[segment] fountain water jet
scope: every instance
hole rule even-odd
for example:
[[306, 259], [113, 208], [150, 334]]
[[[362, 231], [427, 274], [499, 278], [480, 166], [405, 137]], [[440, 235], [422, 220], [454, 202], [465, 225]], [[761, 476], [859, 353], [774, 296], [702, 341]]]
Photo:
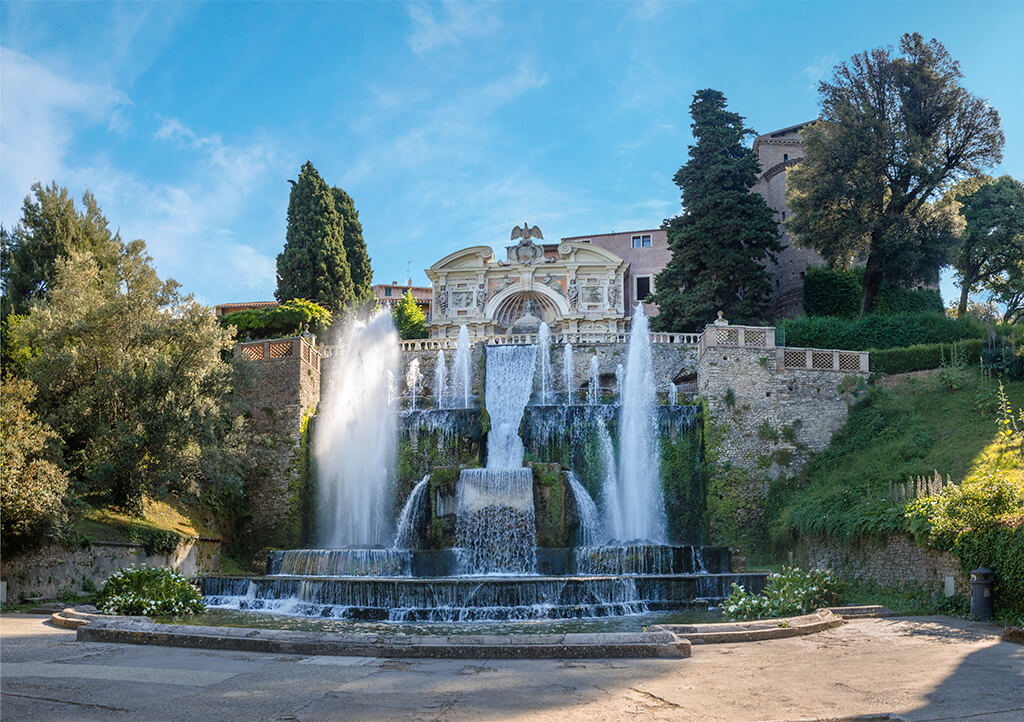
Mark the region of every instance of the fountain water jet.
[[453, 393], [455, 397], [453, 405], [461, 403], [461, 408], [470, 408], [471, 386], [471, 346], [468, 328], [463, 324], [459, 330], [456, 353], [453, 364]]
[[397, 442], [397, 427], [391, 380], [395, 376], [399, 363], [398, 335], [389, 314], [383, 310], [365, 324], [354, 321], [338, 345], [338, 351], [327, 372], [331, 375], [315, 432], [314, 449], [317, 465], [321, 541], [329, 547], [390, 544], [392, 535], [391, 510]]
[[588, 492], [577, 479], [573, 472], [567, 470], [566, 475], [575, 504], [579, 521], [577, 539], [579, 546], [593, 546], [603, 541], [603, 532], [601, 528], [600, 516], [594, 501]]
[[595, 405], [600, 403], [600, 391], [599, 362], [596, 354], [591, 356], [589, 364], [589, 378], [587, 400], [588, 405]]
[[437, 354], [434, 377], [434, 398], [435, 408], [442, 409], [450, 405], [450, 401], [447, 392], [447, 372], [444, 351], [439, 349]]
[[549, 404], [548, 397], [552, 382], [552, 373], [550, 353], [550, 330], [547, 322], [541, 322], [538, 332], [538, 346], [537, 355], [539, 367], [539, 376], [538, 380], [540, 389], [540, 404], [545, 405]]
[[396, 533], [392, 548], [399, 549], [410, 549], [415, 539], [415, 529], [416, 523], [423, 510], [429, 488], [429, 473], [413, 488], [400, 514], [396, 527]]
[[565, 342], [563, 349], [563, 371], [565, 383], [566, 398], [565, 403], [568, 405], [572, 404], [573, 398], [574, 386], [573, 349], [571, 343]]

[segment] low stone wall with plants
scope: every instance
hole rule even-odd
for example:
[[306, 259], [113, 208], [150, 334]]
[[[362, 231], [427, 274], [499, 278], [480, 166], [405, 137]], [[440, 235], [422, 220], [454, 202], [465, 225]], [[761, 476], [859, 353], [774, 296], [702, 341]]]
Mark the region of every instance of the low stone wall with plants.
[[177, 543], [171, 551], [161, 548], [160, 544], [93, 542], [81, 547], [67, 547], [60, 545], [51, 545], [3, 560], [0, 573], [7, 584], [7, 600], [13, 602], [38, 598], [49, 599], [76, 594], [97, 592], [114, 572], [132, 565], [139, 566], [144, 565], [174, 569], [187, 577], [219, 571], [221, 543], [218, 539], [186, 538]]
[[969, 585], [958, 560], [953, 554], [919, 546], [907, 537], [895, 535], [879, 539], [870, 538], [843, 543], [825, 539], [804, 539], [798, 548], [797, 555], [805, 567], [831, 570], [844, 578], [873, 582], [880, 585], [899, 587], [909, 585], [920, 586], [937, 593], [943, 591], [946, 576], [954, 577], [955, 594], [969, 595]]

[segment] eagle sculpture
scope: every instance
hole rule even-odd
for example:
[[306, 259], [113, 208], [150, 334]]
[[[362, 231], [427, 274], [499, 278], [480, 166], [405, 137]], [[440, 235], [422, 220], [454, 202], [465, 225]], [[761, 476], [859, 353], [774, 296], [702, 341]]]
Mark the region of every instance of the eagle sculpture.
[[531, 238], [543, 240], [543, 236], [539, 227], [535, 225], [531, 228], [525, 221], [522, 227], [517, 226], [512, 229], [510, 240], [522, 239], [520, 243], [528, 243]]

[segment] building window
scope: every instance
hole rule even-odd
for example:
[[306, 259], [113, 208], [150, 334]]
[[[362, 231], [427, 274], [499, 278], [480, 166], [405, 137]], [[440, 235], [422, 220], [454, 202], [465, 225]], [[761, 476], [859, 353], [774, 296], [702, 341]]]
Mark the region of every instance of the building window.
[[783, 160], [785, 161], [783, 162], [788, 162], [789, 158], [788, 154], [784, 154]]
[[386, 287], [385, 289], [384, 287], [384, 296], [389, 297], [393, 296], [392, 295], [392, 290], [390, 287]]
[[650, 234], [644, 234], [642, 235], [636, 235], [632, 236], [632, 248], [651, 247], [652, 245], [652, 238]]
[[652, 293], [652, 287], [651, 276], [638, 276], [634, 278], [635, 292], [635, 301], [642, 301]]

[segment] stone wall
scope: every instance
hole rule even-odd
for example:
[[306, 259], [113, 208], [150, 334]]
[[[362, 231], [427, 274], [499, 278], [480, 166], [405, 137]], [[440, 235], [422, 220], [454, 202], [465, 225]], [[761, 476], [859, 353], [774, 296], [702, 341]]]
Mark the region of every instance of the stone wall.
[[819, 539], [804, 540], [796, 553], [801, 562], [812, 568], [828, 568], [845, 577], [890, 586], [919, 585], [937, 593], [943, 591], [945, 577], [953, 576], [955, 593], [969, 595], [969, 584], [956, 557], [949, 553], [923, 548], [905, 536], [891, 536], [881, 540], [868, 540], [840, 543]]
[[[303, 442], [304, 422], [315, 412], [320, 400], [320, 357], [303, 339], [276, 339], [273, 344], [291, 344], [291, 351], [285, 357], [271, 358], [269, 353], [253, 360], [255, 381], [250, 393], [252, 397], [252, 414], [249, 426], [252, 452], [247, 459], [248, 467], [246, 471], [248, 508], [241, 536], [256, 546], [296, 546], [300, 544], [303, 530], [307, 472], [307, 463]], [[248, 348], [272, 342], [240, 345], [238, 352], [249, 358]]]
[[220, 541], [213, 539], [185, 539], [173, 553], [148, 555], [141, 545], [129, 543], [93, 542], [86, 547], [76, 548], [53, 545], [3, 560], [0, 574], [7, 583], [8, 602], [18, 602], [26, 599], [41, 598], [49, 599], [61, 597], [69, 592], [78, 593], [91, 590], [100, 590], [108, 577], [118, 570], [133, 564], [175, 569], [188, 577], [220, 570]]

